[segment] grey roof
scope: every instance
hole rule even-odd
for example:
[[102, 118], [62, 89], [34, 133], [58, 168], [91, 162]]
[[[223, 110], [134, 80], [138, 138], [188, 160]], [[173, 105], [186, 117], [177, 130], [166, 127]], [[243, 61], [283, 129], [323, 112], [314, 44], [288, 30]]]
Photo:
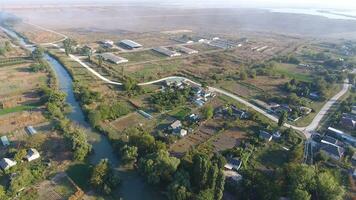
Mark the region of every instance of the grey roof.
[[170, 50], [164, 47], [157, 47], [152, 49], [153, 50], [164, 55], [168, 56], [172, 57], [170, 56], [174, 56], [181, 55], [176, 52]]
[[7, 137], [8, 136], [2, 136], [1, 139], [3, 145], [6, 146], [10, 145], [10, 143]]
[[105, 60], [112, 61], [110, 62], [116, 63], [127, 62], [128, 60], [124, 58], [117, 56], [111, 53], [104, 53], [99, 55]]
[[265, 131], [260, 131], [259, 135], [260, 137], [261, 138], [266, 140], [270, 140], [272, 137], [273, 136], [269, 133]]
[[142, 45], [138, 43], [131, 40], [129, 40], [125, 39], [125, 40], [120, 41], [120, 43], [128, 46], [132, 48], [138, 48], [142, 47]]
[[340, 147], [336, 145], [327, 144], [323, 143], [321, 143], [321, 147], [320, 151], [321, 150], [328, 154], [328, 155], [333, 157], [337, 159], [340, 159], [343, 155], [345, 151], [344, 148]]
[[327, 136], [327, 135], [323, 137], [321, 141], [323, 143], [329, 144], [338, 145], [338, 146], [342, 144], [336, 139], [330, 136]]
[[188, 48], [183, 46], [179, 46], [175, 48], [182, 52], [188, 54], [198, 53], [198, 51], [193, 49]]

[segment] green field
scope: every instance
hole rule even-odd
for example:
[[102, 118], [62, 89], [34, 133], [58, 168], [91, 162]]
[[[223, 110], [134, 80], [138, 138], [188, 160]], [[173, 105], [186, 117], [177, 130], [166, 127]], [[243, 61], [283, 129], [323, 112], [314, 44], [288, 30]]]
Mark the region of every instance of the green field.
[[6, 114], [18, 112], [25, 111], [27, 111], [35, 108], [39, 105], [34, 105], [35, 104], [31, 105], [23, 105], [15, 107], [3, 109], [0, 109], [0, 115], [4, 115]]
[[146, 51], [141, 51], [125, 53], [121, 53], [119, 54], [120, 56], [125, 58], [129, 60], [129, 62], [140, 62], [154, 60], [165, 58], [166, 57], [162, 55], [152, 51], [153, 50], [144, 50]]
[[299, 81], [310, 82], [314, 81], [313, 80], [309, 73], [299, 72], [301, 71], [297, 69], [297, 66], [289, 64], [279, 64], [275, 67], [274, 71], [279, 74], [284, 75], [290, 78], [295, 79]]

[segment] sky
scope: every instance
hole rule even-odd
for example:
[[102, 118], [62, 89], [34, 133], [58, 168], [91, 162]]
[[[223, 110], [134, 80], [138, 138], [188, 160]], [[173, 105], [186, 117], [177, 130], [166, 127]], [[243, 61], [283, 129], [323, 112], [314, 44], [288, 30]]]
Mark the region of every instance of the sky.
[[347, 9], [356, 10], [356, 0], [0, 0], [0, 4], [4, 5], [23, 4], [32, 5], [37, 4], [50, 3], [54, 3], [69, 4], [74, 2], [77, 3], [94, 3], [92, 2], [101, 3], [105, 3], [109, 2], [114, 3], [122, 3], [120, 2], [134, 3], [141, 2], [168, 5], [175, 5], [175, 4], [187, 6], [212, 7], [240, 7], [277, 8], [283, 7], [284, 8], [313, 8], [317, 9], [322, 8], [343, 9]]

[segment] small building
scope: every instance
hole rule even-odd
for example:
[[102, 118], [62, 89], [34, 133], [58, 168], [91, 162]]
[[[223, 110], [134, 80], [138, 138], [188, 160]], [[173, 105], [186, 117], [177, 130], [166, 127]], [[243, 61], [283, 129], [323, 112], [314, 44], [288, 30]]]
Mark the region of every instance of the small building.
[[191, 49], [183, 46], [179, 46], [175, 48], [177, 49], [177, 50], [183, 53], [191, 55], [192, 54], [196, 54], [199, 52], [197, 50]]
[[259, 137], [264, 140], [270, 142], [272, 139], [273, 138], [271, 134], [265, 131], [260, 131], [259, 133]]
[[172, 133], [173, 134], [180, 137], [183, 137], [187, 135], [188, 131], [184, 129], [178, 128], [179, 129], [174, 129]]
[[179, 120], [174, 121], [171, 125], [170, 123], [169, 129], [172, 130], [181, 129], [182, 125], [181, 121]]
[[198, 98], [194, 100], [194, 103], [199, 107], [200, 107], [204, 106], [205, 102], [202, 98]]
[[119, 46], [123, 47], [124, 48], [132, 50], [133, 49], [137, 49], [142, 47], [142, 45], [134, 41], [125, 39], [126, 40], [123, 40], [119, 42]]
[[311, 92], [309, 95], [309, 98], [313, 100], [319, 100], [320, 98], [320, 97], [319, 93], [315, 92]]
[[26, 160], [30, 162], [39, 158], [40, 158], [40, 154], [39, 153], [36, 149], [32, 148], [27, 151], [27, 155], [25, 156]]
[[32, 127], [34, 126], [27, 126], [26, 128], [27, 132], [31, 135], [33, 135], [37, 134], [37, 131]]
[[238, 183], [242, 180], [242, 176], [238, 173], [236, 171], [228, 170], [224, 170], [223, 172], [226, 178], [226, 181], [234, 183]]
[[5, 146], [9, 146], [10, 144], [9, 140], [8, 140], [7, 136], [3, 136], [1, 137], [1, 141], [4, 147]]
[[238, 171], [240, 168], [242, 164], [242, 161], [240, 160], [241, 159], [236, 157], [234, 158], [229, 159], [227, 163], [224, 166], [225, 169]]
[[16, 165], [17, 163], [16, 161], [9, 158], [2, 158], [0, 161], [0, 167], [4, 170], [6, 170]]
[[174, 51], [172, 51], [164, 47], [155, 47], [157, 48], [153, 48], [152, 50], [163, 55], [170, 57], [174, 57], [181, 56], [181, 54]]
[[128, 62], [128, 60], [124, 58], [117, 56], [112, 53], [104, 53], [99, 55], [106, 61], [116, 64], [124, 63]]
[[240, 110], [235, 106], [231, 106], [232, 111], [232, 115], [240, 119], [244, 119], [248, 118], [248, 116], [247, 112], [243, 111], [244, 110]]
[[188, 117], [190, 122], [195, 123], [199, 121], [200, 119], [199, 115], [195, 114], [190, 114], [192, 115], [188, 115], [190, 116]]
[[114, 42], [111, 40], [104, 40], [100, 42], [103, 47], [106, 48], [113, 48], [114, 46]]
[[320, 146], [320, 151], [324, 153], [329, 157], [335, 160], [340, 160], [343, 156], [345, 151], [344, 148], [341, 147], [336, 145], [328, 144], [324, 143], [320, 143], [321, 147]]

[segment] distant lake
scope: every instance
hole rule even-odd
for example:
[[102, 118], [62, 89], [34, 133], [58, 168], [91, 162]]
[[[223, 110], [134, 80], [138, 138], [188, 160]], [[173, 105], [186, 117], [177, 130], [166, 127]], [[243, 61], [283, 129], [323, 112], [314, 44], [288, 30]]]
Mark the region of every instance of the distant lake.
[[336, 10], [316, 9], [302, 9], [282, 8], [278, 8], [276, 9], [267, 9], [271, 12], [286, 13], [301, 14], [314, 15], [319, 16], [326, 17], [330, 19], [337, 19], [352, 20], [356, 20], [356, 10]]

